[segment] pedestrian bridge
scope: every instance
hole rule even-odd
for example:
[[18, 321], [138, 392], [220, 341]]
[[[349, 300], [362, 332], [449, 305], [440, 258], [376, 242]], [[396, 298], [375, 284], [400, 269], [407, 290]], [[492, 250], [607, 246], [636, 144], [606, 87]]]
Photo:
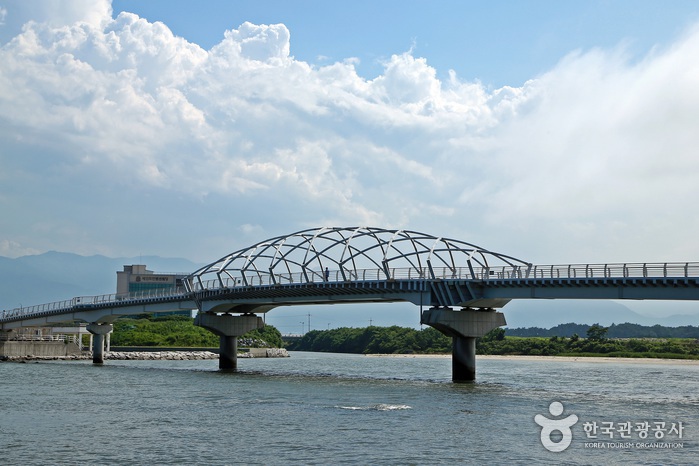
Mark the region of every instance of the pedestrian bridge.
[[96, 337], [93, 352], [95, 362], [102, 362], [103, 335], [111, 331], [111, 322], [122, 316], [187, 309], [198, 309], [196, 323], [221, 337], [221, 368], [236, 368], [236, 337], [264, 325], [259, 315], [280, 306], [407, 301], [424, 308], [420, 322], [434, 327], [453, 338], [454, 380], [471, 380], [475, 375], [475, 339], [505, 323], [504, 314], [495, 311], [514, 299], [612, 299], [699, 300], [699, 262], [537, 265], [465, 242], [412, 231], [358, 227], [311, 229], [269, 239], [229, 254], [187, 276], [182, 287], [148, 292], [77, 297], [67, 300], [0, 311], [0, 332], [28, 326], [43, 326], [73, 322], [88, 322], [88, 328]]

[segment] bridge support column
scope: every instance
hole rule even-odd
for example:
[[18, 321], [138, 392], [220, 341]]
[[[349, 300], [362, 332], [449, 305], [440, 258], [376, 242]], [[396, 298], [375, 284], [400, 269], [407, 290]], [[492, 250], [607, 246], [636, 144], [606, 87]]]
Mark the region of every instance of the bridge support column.
[[476, 368], [475, 360], [476, 348], [476, 338], [483, 336], [491, 330], [507, 324], [503, 313], [490, 310], [463, 309], [459, 311], [455, 311], [449, 308], [432, 308], [422, 312], [421, 323], [431, 326], [448, 336], [452, 337], [452, 381], [457, 382], [469, 382], [475, 380]]
[[93, 364], [103, 364], [104, 360], [104, 350], [105, 336], [112, 332], [113, 326], [109, 324], [90, 323], [85, 327], [93, 336], [92, 342]]
[[233, 370], [237, 369], [237, 337], [241, 336], [254, 329], [261, 328], [265, 326], [262, 318], [255, 315], [245, 315], [235, 316], [227, 314], [222, 315], [208, 314], [199, 312], [195, 319], [195, 324], [204, 328], [214, 333], [220, 337], [220, 345], [219, 368], [225, 370]]
[[476, 377], [476, 337], [466, 337], [454, 336], [452, 339], [452, 380], [456, 382], [463, 381], [473, 381]]
[[219, 368], [224, 369], [237, 370], [237, 336], [220, 336], [219, 359]]

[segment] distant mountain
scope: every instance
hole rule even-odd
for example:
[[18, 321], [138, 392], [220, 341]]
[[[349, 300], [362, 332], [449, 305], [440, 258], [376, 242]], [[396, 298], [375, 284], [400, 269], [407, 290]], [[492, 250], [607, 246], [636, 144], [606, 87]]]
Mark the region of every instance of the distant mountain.
[[699, 314], [693, 315], [682, 314], [680, 315], [674, 315], [662, 318], [662, 325], [670, 327], [676, 327], [688, 325], [692, 325], [696, 326], [699, 325]]
[[514, 300], [503, 308], [509, 328], [537, 327], [548, 328], [561, 324], [572, 322], [580, 324], [590, 324], [598, 323], [604, 326], [608, 326], [612, 324], [633, 323], [644, 325], [662, 325], [672, 327], [687, 325], [699, 325], [699, 304], [696, 315], [676, 315], [664, 317], [650, 317], [639, 314], [618, 301], [598, 300]]
[[[699, 338], [699, 326], [687, 326], [671, 327], [658, 325], [646, 326], [630, 323], [625, 323], [621, 324], [613, 324], [607, 328], [607, 337], [614, 338]], [[548, 329], [537, 327], [507, 329], [505, 333], [509, 336], [534, 337], [564, 337], [569, 338], [575, 335], [587, 337], [589, 329], [593, 327], [588, 324], [567, 323], [555, 326]]]
[[151, 256], [124, 258], [109, 258], [101, 255], [85, 256], [69, 253], [51, 251], [43, 254], [19, 257], [14, 259], [0, 257], [0, 309], [8, 309], [20, 306], [26, 306], [68, 299], [77, 296], [109, 294], [116, 292], [116, 272], [123, 270], [123, 265], [145, 264], [150, 271], [169, 273], [189, 273], [202, 266], [185, 259], [167, 258]]

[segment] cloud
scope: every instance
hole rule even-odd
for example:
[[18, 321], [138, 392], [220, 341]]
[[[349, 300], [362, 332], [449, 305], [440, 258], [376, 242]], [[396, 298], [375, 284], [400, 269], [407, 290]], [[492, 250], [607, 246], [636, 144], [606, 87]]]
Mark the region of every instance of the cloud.
[[0, 44], [7, 42], [21, 31], [22, 27], [30, 21], [47, 24], [54, 28], [59, 28], [81, 23], [99, 27], [111, 21], [112, 11], [111, 0], [41, 0], [42, 3], [22, 1], [0, 1]]
[[316, 67], [290, 56], [291, 33], [285, 25], [242, 24], [225, 32], [223, 41], [207, 51], [174, 35], [167, 27], [124, 12], [112, 20], [109, 2], [74, 4], [54, 16], [62, 2], [49, 2], [42, 8], [7, 7], [7, 26], [22, 24], [0, 49], [0, 213], [13, 219], [0, 238], [7, 246], [21, 241], [30, 250], [62, 249], [89, 254], [131, 255], [143, 252], [186, 257], [203, 262], [271, 236], [322, 225], [369, 225], [407, 228], [462, 239], [532, 261], [683, 260], [699, 254], [692, 234], [699, 226], [694, 210], [699, 162], [693, 151], [699, 144], [695, 123], [699, 92], [694, 84], [698, 74], [699, 31], [693, 28], [666, 50], [654, 50], [641, 60], [631, 60], [623, 49], [579, 51], [564, 57], [557, 66], [519, 87], [488, 89], [478, 82], [464, 82], [453, 72], [442, 82], [426, 59], [409, 52], [392, 55], [377, 78], [369, 80], [357, 75], [353, 58]]
[[14, 258], [23, 256], [28, 255], [32, 255], [40, 253], [40, 251], [30, 248], [23, 247], [20, 243], [4, 239], [0, 241], [0, 256]]
[[212, 52], [230, 62], [238, 58], [269, 63], [275, 65], [285, 64], [289, 59], [290, 43], [290, 33], [284, 24], [268, 25], [255, 25], [246, 21], [238, 29], [226, 31], [222, 42], [211, 50]]
[[[660, 249], [672, 257], [686, 257], [696, 251], [687, 232], [699, 226], [691, 213], [695, 210], [690, 200], [699, 194], [699, 189], [691, 181], [699, 172], [699, 161], [693, 151], [699, 137], [693, 127], [691, 114], [699, 107], [699, 95], [691, 77], [699, 74], [699, 64], [686, 59], [699, 51], [699, 33], [695, 29], [668, 50], [656, 52], [634, 64], [620, 51], [607, 52], [598, 50], [569, 55], [554, 69], [524, 87], [535, 87], [530, 100], [520, 107], [519, 115], [500, 126], [496, 131], [500, 146], [494, 153], [498, 163], [492, 164], [489, 179], [499, 175], [510, 182], [491, 195], [491, 219], [495, 224], [507, 220], [528, 228], [541, 224], [553, 226], [549, 237], [565, 235], [571, 245], [589, 243], [585, 255], [601, 256], [615, 253], [610, 244], [617, 244], [625, 257], [630, 257], [631, 247], [643, 255], [658, 257]], [[596, 238], [596, 247], [589, 238]]]

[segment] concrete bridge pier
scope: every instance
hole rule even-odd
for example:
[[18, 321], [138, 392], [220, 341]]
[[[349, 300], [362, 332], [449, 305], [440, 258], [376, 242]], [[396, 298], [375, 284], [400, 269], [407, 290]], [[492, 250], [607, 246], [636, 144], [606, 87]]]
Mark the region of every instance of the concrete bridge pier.
[[476, 380], [476, 337], [464, 337], [454, 336], [452, 339], [452, 378], [453, 382], [470, 381]]
[[452, 337], [452, 381], [457, 382], [469, 382], [475, 380], [476, 370], [476, 338], [482, 337], [491, 330], [506, 324], [504, 314], [490, 309], [481, 310], [469, 309], [463, 309], [459, 311], [455, 311], [449, 308], [431, 308], [422, 312], [421, 323], [431, 326], [446, 335]]
[[104, 364], [104, 350], [105, 336], [112, 332], [113, 328], [112, 324], [101, 323], [91, 323], [86, 326], [86, 330], [93, 335], [92, 342], [93, 364]]
[[237, 369], [237, 337], [241, 336], [252, 330], [264, 327], [264, 322], [262, 318], [252, 314], [236, 316], [228, 314], [219, 315], [215, 314], [208, 314], [199, 312], [195, 319], [195, 324], [204, 328], [214, 333], [220, 337], [219, 368], [225, 370], [233, 370]]

